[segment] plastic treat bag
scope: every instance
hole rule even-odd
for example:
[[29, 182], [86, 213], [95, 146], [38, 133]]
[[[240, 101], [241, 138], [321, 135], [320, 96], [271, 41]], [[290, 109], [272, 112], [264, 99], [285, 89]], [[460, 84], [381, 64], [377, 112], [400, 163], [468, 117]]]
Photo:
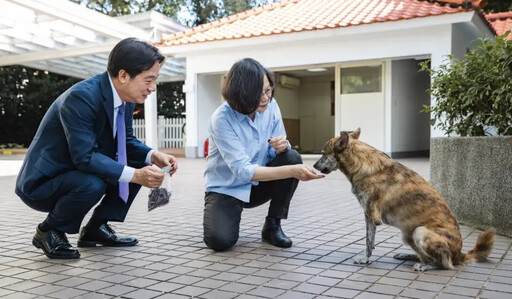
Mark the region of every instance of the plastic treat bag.
[[165, 173], [164, 179], [162, 183], [161, 187], [151, 189], [148, 199], [148, 212], [158, 207], [168, 204], [171, 196], [171, 178], [169, 172], [173, 165], [170, 165], [160, 169], [160, 173]]

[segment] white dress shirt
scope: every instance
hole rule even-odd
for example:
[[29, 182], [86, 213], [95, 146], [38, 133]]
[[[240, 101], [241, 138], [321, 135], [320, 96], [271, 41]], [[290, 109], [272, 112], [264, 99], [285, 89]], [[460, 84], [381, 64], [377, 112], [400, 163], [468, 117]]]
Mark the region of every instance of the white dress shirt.
[[[119, 108], [122, 104], [122, 101], [119, 96], [111, 79], [110, 74], [109, 79], [113, 92], [113, 130], [113, 138], [115, 139], [116, 134], [117, 130], [117, 115]], [[134, 175], [135, 168], [128, 166], [124, 166], [123, 171], [119, 179], [119, 182], [125, 182], [130, 183]], [[151, 165], [151, 157], [154, 150], [150, 150], [147, 155], [145, 161], [146, 165]]]

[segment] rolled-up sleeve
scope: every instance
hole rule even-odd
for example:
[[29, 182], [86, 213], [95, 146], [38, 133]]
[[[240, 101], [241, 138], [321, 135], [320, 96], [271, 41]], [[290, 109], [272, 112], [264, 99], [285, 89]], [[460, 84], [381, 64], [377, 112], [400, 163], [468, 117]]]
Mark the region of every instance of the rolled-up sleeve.
[[247, 154], [244, 146], [242, 142], [235, 132], [231, 123], [227, 120], [225, 116], [221, 116], [213, 120], [210, 129], [211, 137], [217, 146], [219, 152], [226, 164], [229, 168], [241, 182], [250, 183], [256, 170], [260, 165], [251, 163], [250, 158]]
[[[276, 105], [274, 111], [273, 110], [272, 120], [273, 124], [271, 134], [271, 138], [279, 136], [287, 137], [285, 128], [282, 119], [281, 113], [278, 105]], [[276, 152], [274, 148], [273, 148], [269, 145], [268, 149], [268, 153], [272, 160], [276, 157]], [[289, 143], [289, 141], [287, 147], [289, 150], [291, 147]]]

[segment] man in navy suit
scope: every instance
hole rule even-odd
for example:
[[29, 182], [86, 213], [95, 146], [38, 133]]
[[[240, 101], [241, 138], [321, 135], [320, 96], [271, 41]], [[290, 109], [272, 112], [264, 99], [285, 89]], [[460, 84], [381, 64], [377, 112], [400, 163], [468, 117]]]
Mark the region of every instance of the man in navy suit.
[[16, 194], [31, 208], [48, 213], [46, 219], [38, 225], [32, 243], [50, 258], [76, 259], [81, 255], [70, 244], [65, 234], [78, 233], [82, 221], [89, 210], [99, 202], [89, 221], [82, 229], [77, 243], [78, 247], [109, 246], [132, 246], [138, 243], [136, 238], [118, 236], [106, 222], [113, 221], [123, 222], [131, 204], [142, 185], [151, 188], [161, 186], [164, 175], [150, 164], [162, 167], [172, 164], [171, 175], [178, 169], [175, 157], [152, 149], [140, 142], [133, 134], [132, 122], [135, 103], [144, 103], [148, 95], [155, 91], [159, 69], [165, 58], [156, 47], [133, 38], [128, 38], [119, 42], [109, 54], [107, 72], [77, 83], [57, 98], [45, 115], [29, 148], [16, 182]]

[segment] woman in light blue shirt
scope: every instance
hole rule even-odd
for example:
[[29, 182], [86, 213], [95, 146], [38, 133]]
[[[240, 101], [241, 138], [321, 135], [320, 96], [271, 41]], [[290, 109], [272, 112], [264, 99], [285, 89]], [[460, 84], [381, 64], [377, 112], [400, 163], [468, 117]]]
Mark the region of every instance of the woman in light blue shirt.
[[212, 115], [209, 130], [209, 154], [205, 173], [206, 189], [203, 225], [204, 229], [204, 242], [210, 248], [217, 251], [225, 250], [233, 246], [238, 241], [240, 220], [243, 208], [252, 208], [270, 201], [270, 206], [262, 232], [262, 240], [279, 247], [290, 247], [292, 242], [281, 229], [280, 221], [287, 218], [289, 206], [299, 180], [305, 181], [324, 177], [302, 163], [301, 156], [291, 148], [287, 139], [279, 107], [273, 99], [274, 82], [272, 74], [254, 59], [246, 58], [235, 63], [229, 72], [222, 89], [222, 94], [226, 101]]

